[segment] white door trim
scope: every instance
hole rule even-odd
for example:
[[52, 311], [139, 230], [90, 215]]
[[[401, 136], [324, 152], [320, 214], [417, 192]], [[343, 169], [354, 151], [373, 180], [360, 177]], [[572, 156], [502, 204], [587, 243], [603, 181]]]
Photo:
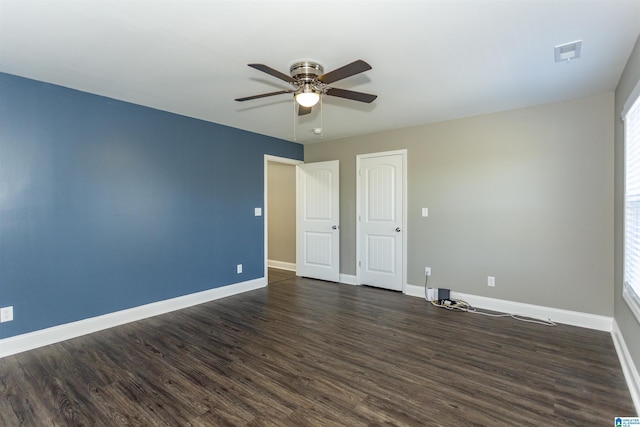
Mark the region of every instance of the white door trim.
[[264, 242], [264, 278], [268, 281], [268, 162], [272, 162], [288, 164], [293, 166], [297, 165], [304, 164], [304, 161], [281, 157], [264, 154], [264, 191], [263, 202], [264, 210], [263, 208]]
[[407, 218], [407, 149], [398, 150], [383, 152], [363, 154], [356, 156], [356, 284], [361, 285], [361, 267], [360, 262], [362, 249], [360, 243], [361, 231], [359, 217], [361, 214], [361, 196], [360, 192], [361, 184], [360, 179], [361, 159], [394, 155], [402, 155], [403, 178], [402, 195], [403, 200], [402, 229], [402, 237], [403, 241], [402, 246], [403, 259], [402, 264], [402, 292], [406, 294], [407, 286], [407, 243], [408, 239]]

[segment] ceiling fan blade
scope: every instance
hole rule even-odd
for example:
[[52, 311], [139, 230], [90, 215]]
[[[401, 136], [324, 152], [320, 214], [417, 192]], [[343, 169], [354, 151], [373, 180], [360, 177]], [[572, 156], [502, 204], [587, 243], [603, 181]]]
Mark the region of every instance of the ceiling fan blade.
[[283, 94], [291, 93], [294, 91], [290, 90], [282, 90], [280, 91], [279, 91], [267, 93], [251, 96], [240, 98], [235, 99], [235, 101], [241, 101], [239, 102], [250, 100], [276, 95]]
[[362, 60], [357, 60], [353, 62], [335, 70], [329, 72], [318, 77], [319, 81], [325, 84], [330, 84], [336, 81], [355, 75], [373, 68], [369, 64]]
[[312, 107], [305, 107], [301, 105], [299, 105], [298, 108], [298, 116], [306, 115], [311, 113]]
[[375, 95], [359, 92], [349, 90], [334, 88], [329, 88], [326, 92], [327, 95], [339, 97], [353, 100], [368, 103], [372, 102], [378, 97]]
[[251, 67], [271, 75], [275, 77], [290, 83], [296, 83], [297, 81], [290, 76], [283, 73], [263, 64], [247, 64]]

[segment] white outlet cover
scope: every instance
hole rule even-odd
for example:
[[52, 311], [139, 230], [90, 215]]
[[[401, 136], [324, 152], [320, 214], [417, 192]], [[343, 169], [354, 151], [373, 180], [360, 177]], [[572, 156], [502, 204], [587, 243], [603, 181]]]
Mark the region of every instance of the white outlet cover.
[[428, 217], [428, 208], [422, 208], [422, 217]]
[[243, 273], [242, 272], [242, 264], [238, 264], [237, 267], [237, 274]]
[[0, 323], [11, 321], [13, 320], [13, 306], [8, 306], [10, 307], [5, 307], [0, 309]]

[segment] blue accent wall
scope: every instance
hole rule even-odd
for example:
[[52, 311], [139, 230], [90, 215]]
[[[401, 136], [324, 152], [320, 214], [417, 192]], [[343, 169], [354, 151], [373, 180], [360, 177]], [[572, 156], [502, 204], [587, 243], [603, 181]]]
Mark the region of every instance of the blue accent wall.
[[[264, 154], [303, 160], [303, 145], [19, 77], [0, 73], [0, 307], [14, 306], [14, 321], [0, 324], [0, 339], [191, 293], [264, 277], [264, 217], [254, 217], [254, 207], [264, 207]], [[236, 264], [242, 263], [244, 273], [236, 275]]]

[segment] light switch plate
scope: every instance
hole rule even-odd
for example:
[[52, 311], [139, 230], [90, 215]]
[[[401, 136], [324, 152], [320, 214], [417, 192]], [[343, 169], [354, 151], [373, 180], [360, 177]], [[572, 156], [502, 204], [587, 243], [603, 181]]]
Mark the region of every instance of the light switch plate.
[[428, 208], [422, 208], [422, 217], [428, 217]]
[[8, 322], [13, 320], [13, 306], [8, 306], [10, 307], [4, 307], [0, 309], [0, 323]]
[[255, 216], [262, 216], [262, 210], [259, 206], [258, 208], [255, 208], [254, 211]]

